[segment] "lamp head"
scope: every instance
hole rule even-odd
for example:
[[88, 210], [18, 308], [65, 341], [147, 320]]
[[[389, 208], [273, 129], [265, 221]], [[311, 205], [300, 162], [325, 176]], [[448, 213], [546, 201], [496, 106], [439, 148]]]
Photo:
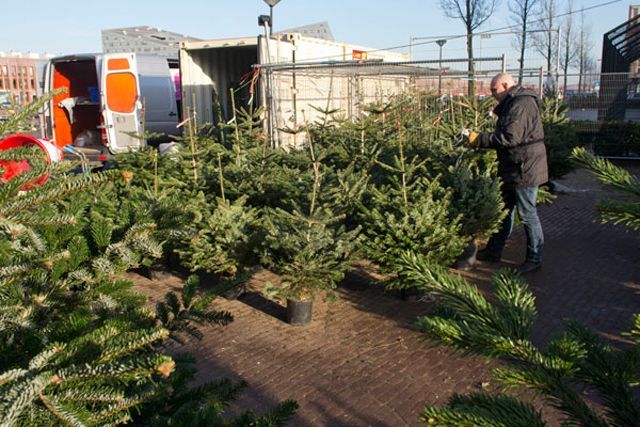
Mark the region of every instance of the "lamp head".
[[259, 15], [258, 18], [258, 22], [259, 26], [271, 26], [271, 19], [269, 15]]

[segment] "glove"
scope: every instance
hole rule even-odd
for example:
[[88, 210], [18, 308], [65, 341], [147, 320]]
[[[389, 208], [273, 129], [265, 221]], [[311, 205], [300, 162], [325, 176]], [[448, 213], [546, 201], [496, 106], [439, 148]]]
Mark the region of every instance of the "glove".
[[477, 140], [479, 136], [479, 133], [472, 131], [468, 129], [464, 128], [461, 133], [467, 140], [470, 145], [475, 145]]

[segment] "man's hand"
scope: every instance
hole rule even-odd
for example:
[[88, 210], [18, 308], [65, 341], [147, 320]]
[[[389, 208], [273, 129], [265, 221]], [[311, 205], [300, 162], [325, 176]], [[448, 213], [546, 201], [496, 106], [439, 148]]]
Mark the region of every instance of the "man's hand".
[[470, 130], [465, 128], [463, 128], [461, 133], [467, 140], [470, 145], [475, 145], [479, 136], [479, 133]]

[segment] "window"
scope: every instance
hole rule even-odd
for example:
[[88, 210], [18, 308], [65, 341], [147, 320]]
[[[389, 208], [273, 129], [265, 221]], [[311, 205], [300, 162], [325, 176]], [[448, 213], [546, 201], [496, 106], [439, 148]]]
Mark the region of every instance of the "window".
[[34, 79], [31, 79], [30, 82], [30, 86], [32, 89], [36, 89], [35, 83]]
[[8, 69], [7, 65], [3, 65], [2, 68], [2, 74], [4, 75], [8, 75]]
[[106, 78], [107, 102], [108, 108], [115, 112], [126, 113], [130, 113], [134, 111], [138, 95], [137, 90], [137, 83], [136, 78], [132, 73], [125, 72], [108, 74]]
[[1, 78], [0, 81], [0, 89], [4, 89], [4, 82]]
[[34, 68], [35, 67], [31, 66], [28, 69], [29, 75], [31, 78], [34, 74]]
[[13, 88], [16, 89], [18, 88], [17, 81], [14, 77], [13, 82]]

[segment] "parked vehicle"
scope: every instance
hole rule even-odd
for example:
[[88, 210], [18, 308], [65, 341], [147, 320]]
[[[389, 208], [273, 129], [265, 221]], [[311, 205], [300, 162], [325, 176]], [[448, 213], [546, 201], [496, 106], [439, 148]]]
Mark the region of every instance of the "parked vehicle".
[[55, 96], [46, 108], [44, 136], [55, 141], [58, 147], [73, 145], [93, 162], [104, 162], [113, 154], [139, 149], [145, 141], [141, 136], [143, 131], [157, 132], [169, 135], [178, 133], [179, 110], [176, 99], [176, 87], [171, 69], [178, 69], [177, 61], [157, 56], [131, 53], [91, 54], [62, 56], [51, 59], [45, 69], [45, 90], [50, 91], [64, 87], [67, 91]]

